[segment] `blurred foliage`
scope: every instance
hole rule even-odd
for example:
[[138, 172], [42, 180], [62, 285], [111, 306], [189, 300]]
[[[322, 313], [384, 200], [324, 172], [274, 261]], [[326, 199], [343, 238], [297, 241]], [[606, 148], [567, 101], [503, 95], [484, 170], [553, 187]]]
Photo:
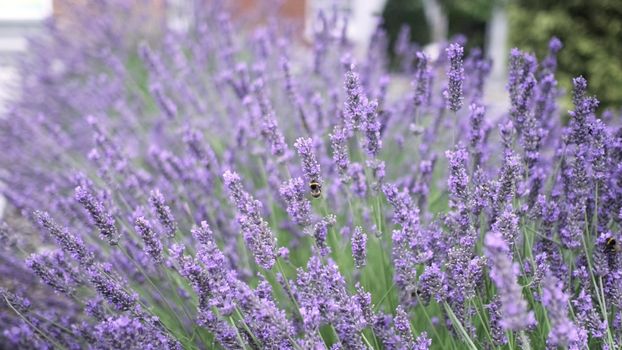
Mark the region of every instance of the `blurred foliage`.
[[487, 22], [490, 17], [495, 3], [502, 1], [503, 0], [471, 0], [467, 1], [461, 0], [439, 0], [442, 6], [450, 11], [450, 16], [453, 12], [454, 15], [463, 15], [470, 19], [473, 19], [483, 23]]
[[[465, 35], [468, 39], [467, 47], [483, 47], [485, 42], [486, 26], [494, 5], [503, 0], [438, 0], [448, 18], [448, 33], [449, 37], [459, 34]], [[409, 25], [411, 40], [421, 45], [427, 45], [431, 40], [431, 31], [424, 13], [423, 0], [388, 0], [382, 15], [384, 22], [384, 27], [389, 37], [390, 48], [392, 48], [403, 25]], [[391, 55], [395, 54], [390, 49]]]
[[546, 56], [549, 38], [555, 35], [562, 40], [564, 47], [559, 54], [559, 70], [558, 79], [561, 85], [568, 90], [571, 86], [571, 77], [582, 75], [588, 79], [590, 92], [596, 94], [603, 107], [620, 107], [622, 103], [622, 0], [572, 0], [568, 1], [546, 0], [519, 0], [509, 4], [510, 44], [525, 50], [534, 51], [540, 60]]
[[382, 14], [384, 28], [388, 33], [390, 47], [394, 47], [393, 46], [403, 25], [408, 25], [410, 28], [410, 36], [412, 41], [422, 45], [429, 43], [431, 35], [431, 32], [424, 14], [422, 0], [388, 0]]

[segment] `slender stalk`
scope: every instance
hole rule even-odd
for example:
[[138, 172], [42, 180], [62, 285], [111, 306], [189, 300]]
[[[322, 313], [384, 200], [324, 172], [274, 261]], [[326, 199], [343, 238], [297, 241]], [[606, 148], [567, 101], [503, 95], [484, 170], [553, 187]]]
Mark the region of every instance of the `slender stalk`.
[[457, 328], [460, 334], [470, 350], [476, 350], [478, 349], [464, 328], [462, 324], [458, 319], [450, 306], [445, 301], [444, 306], [444, 307], [448, 314], [451, 320], [452, 324], [453, 325]]

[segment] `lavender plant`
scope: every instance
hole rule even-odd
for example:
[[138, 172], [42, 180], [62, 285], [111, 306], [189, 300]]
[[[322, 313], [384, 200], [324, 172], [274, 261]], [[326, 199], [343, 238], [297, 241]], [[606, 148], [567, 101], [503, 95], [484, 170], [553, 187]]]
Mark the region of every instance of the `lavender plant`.
[[[407, 41], [400, 42], [398, 71], [387, 70], [387, 37], [378, 27], [366, 54], [355, 57], [340, 13], [320, 13], [311, 46], [300, 49], [287, 26], [276, 19], [259, 28], [247, 28], [218, 2], [196, 5], [193, 23], [183, 33], [159, 26], [141, 32], [141, 21], [130, 21], [134, 2], [111, 0], [96, 2], [97, 22], [82, 13], [71, 26], [50, 23], [46, 37], [33, 43], [33, 54], [22, 63], [23, 92], [0, 122], [0, 188], [9, 205], [0, 229], [0, 347], [27, 349], [552, 349], [619, 348], [622, 344], [622, 185], [622, 130], [619, 112], [598, 110], [598, 99], [589, 96], [586, 78], [576, 77], [572, 93], [573, 109], [567, 113], [558, 108], [555, 54], [563, 47], [555, 37], [541, 65], [534, 55], [512, 49], [508, 86], [510, 105], [501, 114], [486, 108], [484, 88], [491, 63], [478, 48], [466, 53], [463, 40], [448, 43], [437, 58], [423, 53]], [[75, 26], [86, 34], [83, 41], [73, 35]]]

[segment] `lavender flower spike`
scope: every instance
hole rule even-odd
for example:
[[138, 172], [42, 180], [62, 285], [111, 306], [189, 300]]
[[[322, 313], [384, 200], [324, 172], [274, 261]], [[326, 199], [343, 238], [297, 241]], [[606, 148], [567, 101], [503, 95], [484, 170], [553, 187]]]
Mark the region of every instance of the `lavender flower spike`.
[[39, 254], [32, 254], [25, 263], [43, 282], [51, 287], [56, 291], [60, 293], [70, 295], [74, 293], [75, 289], [75, 279], [73, 278], [76, 274], [67, 261], [62, 251], [57, 250], [52, 252], [47, 252]]
[[229, 190], [232, 202], [235, 204], [238, 212], [238, 221], [240, 225], [248, 248], [253, 254], [258, 265], [266, 269], [271, 269], [276, 261], [276, 239], [271, 230], [268, 224], [260, 215], [261, 203], [255, 199], [243, 189], [239, 175], [237, 173], [227, 170], [223, 175], [224, 184]]
[[421, 52], [416, 52], [417, 62], [415, 76], [412, 84], [414, 88], [415, 86], [414, 99], [413, 103], [418, 110], [421, 106], [426, 106], [428, 102], [430, 93], [431, 75], [430, 71], [428, 68], [428, 58], [425, 53]]
[[172, 214], [170, 207], [166, 204], [163, 196], [161, 192], [157, 189], [152, 191], [151, 191], [149, 200], [154, 211], [161, 225], [165, 228], [165, 232], [168, 237], [173, 238], [177, 229], [177, 224]]
[[285, 139], [278, 125], [275, 112], [266, 93], [263, 80], [259, 79], [253, 85], [254, 90], [261, 114], [261, 134], [266, 141], [270, 146], [272, 156], [273, 155], [279, 157], [283, 156], [287, 150], [287, 144], [285, 143]]
[[93, 264], [94, 260], [94, 254], [88, 250], [82, 239], [72, 234], [66, 229], [60, 227], [50, 216], [47, 212], [36, 211], [34, 214], [35, 218], [40, 225], [48, 231], [48, 232], [65, 253], [70, 255], [80, 263], [83, 267], [87, 267]]
[[96, 291], [113, 306], [114, 306], [116, 310], [125, 311], [135, 310], [139, 307], [138, 302], [138, 295], [134, 292], [129, 292], [118, 282], [114, 280], [102, 265], [97, 265], [88, 270], [89, 280], [93, 285]]
[[497, 288], [499, 297], [501, 302], [501, 319], [500, 323], [503, 329], [515, 331], [523, 330], [535, 323], [535, 318], [533, 312], [527, 309], [527, 303], [523, 298], [521, 288], [517, 280], [518, 266], [513, 263], [509, 255], [509, 249], [507, 244], [499, 233], [491, 232], [486, 235], [485, 242], [486, 254], [491, 263], [490, 277]]
[[407, 313], [404, 309], [402, 305], [397, 306], [396, 314], [394, 320], [394, 326], [396, 333], [400, 338], [402, 345], [409, 349], [413, 348], [414, 344], [413, 339], [409, 317]]
[[78, 186], [75, 190], [75, 198], [89, 213], [96, 226], [99, 230], [102, 237], [106, 239], [110, 245], [114, 245], [118, 244], [119, 234], [115, 225], [115, 221], [111, 214], [107, 211], [103, 205], [86, 187]]
[[333, 161], [336, 166], [342, 182], [347, 183], [349, 180], [348, 170], [350, 165], [350, 161], [348, 149], [348, 139], [347, 130], [343, 127], [339, 126], [335, 126], [333, 132], [329, 135], [331, 143], [331, 147], [333, 152], [333, 156], [332, 157]]
[[145, 246], [144, 248], [146, 253], [157, 263], [162, 263], [162, 245], [156, 234], [152, 228], [150, 223], [143, 217], [139, 217], [135, 219], [134, 223], [136, 231], [139, 233], [144, 242]]
[[351, 65], [345, 75], [345, 80], [344, 85], [346, 92], [346, 100], [344, 104], [345, 125], [350, 130], [359, 128], [362, 119], [365, 112], [366, 100], [360, 82], [359, 75], [353, 71], [353, 67]]
[[302, 161], [303, 172], [305, 176], [307, 181], [311, 182], [312, 181], [322, 182], [321, 180], [320, 165], [317, 159], [313, 149], [313, 140], [310, 138], [306, 138], [302, 137], [297, 139], [296, 143], [294, 145]]
[[380, 138], [380, 133], [381, 125], [378, 119], [378, 103], [375, 99], [367, 104], [367, 110], [365, 115], [366, 117], [363, 124], [363, 128], [365, 132], [366, 139], [365, 140], [365, 150], [371, 157], [375, 157], [378, 153], [382, 145], [382, 141]]
[[287, 206], [286, 210], [291, 220], [297, 224], [304, 227], [310, 224], [310, 218], [311, 204], [308, 199], [305, 198], [307, 191], [307, 187], [301, 177], [296, 177], [283, 184], [280, 189], [280, 193], [284, 200]]
[[452, 111], [457, 112], [462, 106], [464, 97], [463, 92], [464, 75], [463, 60], [464, 49], [459, 43], [452, 43], [446, 50], [450, 65], [447, 75], [449, 81], [447, 89], [442, 93], [446, 100], [447, 106]]
[[355, 264], [355, 265], [359, 270], [366, 265], [367, 247], [367, 237], [366, 233], [362, 229], [362, 228], [357, 226], [354, 231], [352, 238], [352, 252]]
[[455, 207], [463, 206], [467, 203], [468, 197], [468, 186], [469, 178], [466, 170], [467, 156], [468, 155], [466, 151], [463, 147], [458, 147], [453, 151], [446, 151], [445, 154], [448, 160], [450, 171], [448, 182], [448, 187], [450, 194], [450, 206]]
[[178, 113], [177, 108], [175, 104], [171, 99], [167, 97], [162, 87], [158, 84], [155, 84], [150, 87], [150, 91], [154, 97], [154, 99], [159, 107], [164, 113], [168, 119], [175, 119]]
[[575, 345], [580, 339], [580, 331], [568, 316], [568, 306], [569, 296], [563, 290], [563, 283], [549, 272], [544, 278], [541, 284], [542, 290], [541, 300], [543, 305], [547, 311], [548, 317], [551, 323], [551, 329], [548, 336], [547, 343], [554, 348], [559, 346], [563, 347]]

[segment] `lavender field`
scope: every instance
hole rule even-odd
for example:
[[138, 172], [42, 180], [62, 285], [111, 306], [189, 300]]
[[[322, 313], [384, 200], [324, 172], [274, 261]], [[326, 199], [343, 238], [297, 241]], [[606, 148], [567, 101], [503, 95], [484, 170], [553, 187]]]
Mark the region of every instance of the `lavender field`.
[[320, 12], [308, 43], [297, 37], [285, 21], [270, 17], [253, 29], [216, 1], [192, 9], [193, 20], [187, 31], [176, 31], [159, 22], [147, 22], [127, 0], [94, 1], [94, 13], [82, 8], [72, 22], [47, 22], [44, 33], [30, 42], [31, 50], [20, 66], [21, 90], [0, 119], [0, 192], [7, 201], [0, 227], [0, 349], [619, 349], [622, 345], [622, 130], [620, 111], [601, 108], [586, 79], [578, 74], [567, 92], [556, 79], [557, 55], [565, 44], [552, 37], [545, 58], [515, 48], [508, 52], [507, 109], [492, 113], [484, 97], [493, 62], [461, 36], [441, 44], [439, 55], [431, 55], [405, 37], [392, 47], [380, 26], [363, 53], [356, 53], [339, 12]]

